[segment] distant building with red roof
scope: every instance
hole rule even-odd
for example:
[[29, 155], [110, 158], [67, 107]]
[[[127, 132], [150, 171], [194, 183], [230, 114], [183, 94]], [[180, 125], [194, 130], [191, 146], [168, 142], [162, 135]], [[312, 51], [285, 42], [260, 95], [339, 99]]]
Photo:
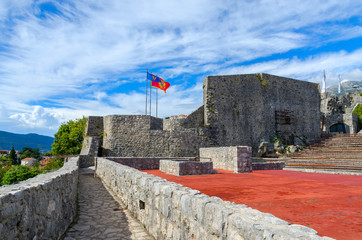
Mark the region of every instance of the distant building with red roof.
[[0, 155], [8, 155], [9, 153], [9, 151], [7, 150], [0, 150]]
[[45, 158], [40, 161], [40, 164], [39, 168], [42, 169], [47, 165], [45, 164], [48, 164], [51, 160], [51, 158]]

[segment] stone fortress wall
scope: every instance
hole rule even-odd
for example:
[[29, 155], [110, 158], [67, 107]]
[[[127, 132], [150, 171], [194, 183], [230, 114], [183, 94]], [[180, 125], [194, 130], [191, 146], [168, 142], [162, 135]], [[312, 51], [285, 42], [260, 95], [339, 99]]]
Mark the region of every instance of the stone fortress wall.
[[252, 146], [254, 154], [262, 140], [268, 141], [271, 136], [278, 136], [294, 145], [295, 137], [301, 137], [310, 142], [319, 138], [321, 133], [320, 126], [320, 96], [318, 84], [266, 74], [247, 74], [243, 75], [209, 76], [204, 79], [203, 93], [204, 113], [204, 121], [206, 126], [213, 132], [212, 136], [218, 146]]
[[291, 224], [272, 215], [255, 210], [244, 205], [223, 201], [216, 197], [210, 197], [197, 191], [152, 175], [150, 175], [132, 168], [104, 158], [97, 158], [96, 174], [100, 177], [107, 188], [115, 194], [126, 206], [132, 213], [145, 227], [149, 233], [157, 239], [236, 239], [328, 239], [332, 238], [318, 236], [316, 231], [310, 228], [299, 225]]
[[181, 130], [176, 129], [168, 130], [163, 130], [163, 120], [155, 117], [142, 115], [112, 115], [104, 117], [103, 144], [102, 154], [106, 156], [139, 157], [189, 157], [198, 156], [198, 148], [210, 145], [207, 137], [203, 135], [203, 129], [199, 128], [185, 128]]
[[161, 119], [146, 115], [112, 115], [101, 117], [89, 117], [86, 133], [87, 137], [84, 147], [85, 151], [81, 153], [81, 165], [89, 160], [84, 156], [143, 157], [194, 157], [199, 155], [199, 148], [206, 147], [229, 146], [251, 146], [255, 154], [261, 142], [267, 141], [273, 136], [277, 135], [293, 144], [296, 137], [301, 137], [308, 142], [320, 138], [320, 102], [319, 85], [312, 83], [266, 74], [245, 74], [243, 75], [217, 76], [207, 76], [204, 81], [204, 104], [192, 113], [185, 119]]
[[42, 174], [17, 184], [9, 185], [0, 187], [0, 239], [60, 239], [74, 219], [76, 215], [76, 207], [78, 176], [78, 158], [70, 158], [68, 162], [65, 162], [63, 167], [57, 171], [46, 174]]

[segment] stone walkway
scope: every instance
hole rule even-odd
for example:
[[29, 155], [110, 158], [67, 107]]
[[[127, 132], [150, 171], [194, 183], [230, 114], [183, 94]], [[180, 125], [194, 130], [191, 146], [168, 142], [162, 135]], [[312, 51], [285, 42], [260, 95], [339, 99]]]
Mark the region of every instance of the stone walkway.
[[129, 211], [122, 207], [122, 203], [116, 200], [107, 190], [103, 185], [100, 179], [93, 176], [92, 171], [80, 169], [83, 170], [79, 176], [79, 214], [77, 222], [73, 226], [69, 228], [65, 236], [64, 240], [68, 240], [79, 239], [83, 240], [87, 239], [128, 240], [153, 240], [154, 238], [147, 233], [142, 225], [134, 218], [130, 215]]

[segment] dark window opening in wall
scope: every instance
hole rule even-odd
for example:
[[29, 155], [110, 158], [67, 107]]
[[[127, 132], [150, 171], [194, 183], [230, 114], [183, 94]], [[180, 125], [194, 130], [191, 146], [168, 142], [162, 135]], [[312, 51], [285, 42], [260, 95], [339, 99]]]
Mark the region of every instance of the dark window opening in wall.
[[342, 123], [338, 123], [333, 125], [330, 127], [330, 132], [346, 133], [350, 133], [350, 130], [348, 125]]
[[145, 202], [141, 200], [139, 200], [139, 208], [141, 209], [145, 209]]
[[279, 125], [291, 125], [294, 118], [294, 116], [293, 111], [287, 110], [278, 110], [280, 111], [275, 111], [275, 116], [276, 124]]

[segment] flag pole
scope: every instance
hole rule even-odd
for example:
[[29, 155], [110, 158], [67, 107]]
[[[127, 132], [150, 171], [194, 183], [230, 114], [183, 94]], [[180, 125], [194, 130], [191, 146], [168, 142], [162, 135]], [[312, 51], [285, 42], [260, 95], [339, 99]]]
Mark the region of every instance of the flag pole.
[[147, 84], [148, 86], [148, 77], [147, 79], [148, 75], [148, 69], [146, 69], [146, 96], [145, 109], [145, 115], [147, 115], [147, 101], [148, 89], [147, 88], [148, 88]]
[[158, 89], [156, 89], [156, 119], [158, 116]]
[[150, 109], [150, 117], [152, 115], [152, 111], [151, 107], [152, 105], [151, 104], [151, 100], [152, 86], [151, 88], [152, 84], [152, 81], [150, 81], [150, 105], [149, 103], [150, 107], [149, 105]]

